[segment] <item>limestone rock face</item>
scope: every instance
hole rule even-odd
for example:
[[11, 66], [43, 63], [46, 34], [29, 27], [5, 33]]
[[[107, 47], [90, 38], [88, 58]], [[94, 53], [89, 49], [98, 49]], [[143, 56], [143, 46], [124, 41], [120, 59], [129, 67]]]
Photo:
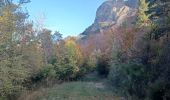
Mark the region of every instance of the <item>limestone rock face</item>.
[[90, 34], [99, 33], [101, 30], [106, 29], [112, 26], [119, 26], [125, 23], [129, 24], [136, 18], [134, 18], [136, 15], [138, 3], [138, 0], [130, 0], [126, 1], [122, 0], [108, 0], [106, 1], [97, 9], [96, 16], [94, 23], [85, 30], [82, 34], [82, 35], [86, 35]]

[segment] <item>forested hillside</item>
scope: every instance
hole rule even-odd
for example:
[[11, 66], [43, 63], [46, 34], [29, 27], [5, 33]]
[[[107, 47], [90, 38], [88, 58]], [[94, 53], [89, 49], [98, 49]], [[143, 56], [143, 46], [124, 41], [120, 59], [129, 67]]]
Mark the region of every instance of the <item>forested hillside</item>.
[[62, 33], [56, 31], [53, 35], [51, 30], [46, 28], [39, 22], [30, 21], [29, 17], [29, 13], [24, 6], [31, 2], [30, 0], [0, 0], [0, 100], [170, 100], [170, 30], [170, 0], [107, 0], [98, 8], [94, 23], [78, 36], [70, 36], [63, 38]]

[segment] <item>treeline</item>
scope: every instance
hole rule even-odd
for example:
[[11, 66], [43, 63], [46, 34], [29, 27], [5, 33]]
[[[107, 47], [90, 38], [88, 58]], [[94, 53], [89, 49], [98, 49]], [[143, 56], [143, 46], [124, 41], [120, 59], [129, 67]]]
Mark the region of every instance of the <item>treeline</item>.
[[29, 0], [20, 0], [17, 4], [10, 0], [1, 0], [0, 3], [0, 100], [14, 100], [24, 91], [38, 87], [42, 83], [48, 86], [54, 83], [59, 83], [65, 81], [71, 81], [81, 79], [81, 77], [90, 72], [97, 71], [100, 76], [108, 79], [113, 89], [117, 93], [129, 100], [169, 100], [170, 98], [170, 41], [169, 35], [170, 31], [170, 12], [170, 2], [167, 0], [139, 0], [139, 6], [135, 24], [131, 25], [121, 24], [123, 26], [111, 28], [95, 35], [90, 35], [84, 39], [80, 39], [77, 37], [68, 37], [63, 39], [61, 34], [57, 31], [52, 35], [50, 30], [40, 27], [35, 28], [35, 23], [28, 21], [28, 13], [22, 8], [25, 3], [29, 3]]
[[1, 0], [0, 3], [0, 100], [14, 100], [26, 91], [38, 88], [39, 85], [44, 85], [49, 86], [55, 83], [59, 83], [64, 81], [68, 81], [77, 80], [85, 74], [93, 70], [95, 66], [96, 55], [92, 56], [88, 59], [84, 60], [86, 55], [80, 45], [79, 45], [76, 37], [68, 37], [63, 39], [61, 34], [57, 31], [52, 35], [50, 30], [44, 28], [43, 25], [37, 25], [33, 22], [28, 20], [29, 15], [27, 11], [23, 10], [24, 5], [30, 2], [29, 0], [19, 0], [17, 3], [12, 0]]
[[[117, 90], [115, 91], [125, 96], [129, 100], [169, 100], [170, 98], [170, 53], [169, 55], [170, 47], [170, 36], [169, 38], [170, 30], [170, 0], [139, 0], [139, 5], [136, 22], [135, 26], [130, 28], [126, 27], [120, 28], [118, 33], [114, 33], [121, 35], [118, 39], [114, 39], [116, 44], [114, 44], [115, 48], [113, 48], [113, 59], [114, 63], [111, 63], [111, 69], [108, 77], [111, 82], [112, 86]], [[120, 33], [123, 32], [123, 34]]]
[[170, 53], [169, 55], [170, 47], [170, 36], [169, 38], [170, 30], [170, 1], [166, 0], [139, 0], [139, 5], [137, 14], [135, 22], [129, 23], [124, 23], [119, 27], [114, 27], [95, 35], [89, 35], [87, 41], [82, 43], [84, 47], [83, 49], [90, 58], [90, 54], [96, 54], [97, 56], [96, 69], [100, 75], [107, 77], [114, 91], [118, 94], [124, 97], [128, 100], [169, 100], [170, 98]]

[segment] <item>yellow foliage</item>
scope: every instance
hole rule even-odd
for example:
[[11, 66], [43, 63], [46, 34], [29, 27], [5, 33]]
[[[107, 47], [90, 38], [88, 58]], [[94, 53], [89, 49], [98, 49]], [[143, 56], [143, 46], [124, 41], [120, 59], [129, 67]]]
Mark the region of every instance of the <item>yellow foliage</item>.
[[14, 33], [16, 20], [14, 15], [12, 11], [12, 7], [10, 6], [6, 6], [8, 7], [4, 7], [2, 10], [2, 15], [0, 17], [0, 34], [1, 32], [0, 36], [1, 34], [0, 39], [1, 37], [0, 42], [0, 43], [3, 42], [11, 41], [12, 39], [12, 34]]

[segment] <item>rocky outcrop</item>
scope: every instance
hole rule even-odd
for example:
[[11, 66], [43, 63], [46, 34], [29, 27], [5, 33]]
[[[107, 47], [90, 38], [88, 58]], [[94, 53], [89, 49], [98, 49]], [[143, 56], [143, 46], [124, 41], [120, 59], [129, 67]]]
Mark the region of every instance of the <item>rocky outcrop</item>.
[[87, 35], [101, 32], [103, 30], [113, 26], [118, 26], [122, 25], [126, 23], [126, 24], [130, 24], [134, 21], [137, 10], [138, 0], [130, 0], [126, 1], [122, 0], [108, 0], [105, 2], [97, 9], [96, 16], [94, 23], [84, 31], [81, 35]]

